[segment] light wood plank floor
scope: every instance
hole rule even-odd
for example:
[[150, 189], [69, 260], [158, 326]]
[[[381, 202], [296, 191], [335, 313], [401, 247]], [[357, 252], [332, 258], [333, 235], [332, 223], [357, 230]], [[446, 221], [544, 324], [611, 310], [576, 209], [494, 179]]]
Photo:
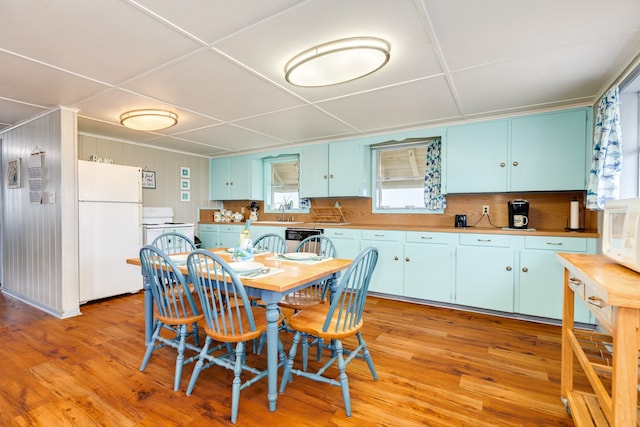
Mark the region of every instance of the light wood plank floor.
[[[279, 398], [277, 412], [269, 412], [266, 397], [266, 379], [242, 391], [237, 425], [326, 426], [573, 426], [560, 399], [560, 327], [370, 297], [367, 303], [363, 334], [372, 353], [380, 379], [373, 382], [365, 362], [356, 359], [348, 368], [353, 410], [352, 418], [345, 417], [340, 388], [296, 377]], [[227, 371], [213, 367], [202, 372], [191, 397], [184, 394], [193, 365], [185, 366], [180, 392], [172, 392], [174, 351], [166, 348], [156, 352], [145, 372], [138, 370], [144, 351], [143, 335], [143, 298], [141, 293], [88, 304], [82, 307], [83, 316], [59, 320], [0, 293], [0, 363], [2, 374], [0, 389], [0, 426], [196, 426], [229, 424], [231, 377]], [[283, 340], [288, 351], [291, 335], [286, 333]], [[259, 358], [258, 363], [264, 362], [264, 356], [249, 356]]]

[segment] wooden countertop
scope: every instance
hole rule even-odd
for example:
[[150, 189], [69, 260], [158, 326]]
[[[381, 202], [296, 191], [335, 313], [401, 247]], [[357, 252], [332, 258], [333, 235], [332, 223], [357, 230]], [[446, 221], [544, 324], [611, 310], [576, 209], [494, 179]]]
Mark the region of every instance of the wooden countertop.
[[[430, 232], [467, 233], [496, 234], [534, 236], [542, 236], [590, 238], [596, 238], [600, 237], [596, 230], [576, 231], [552, 230], [536, 229], [535, 231], [517, 230], [503, 230], [502, 228], [490, 227], [467, 227], [463, 228], [421, 225], [403, 225], [377, 224], [363, 224], [351, 223], [343, 225], [307, 222], [303, 223], [274, 222], [269, 224], [254, 224], [257, 226], [276, 226], [294, 228], [344, 228], [370, 230], [390, 230], [407, 231]], [[245, 222], [221, 223], [202, 221], [198, 224], [224, 224], [241, 225]]]

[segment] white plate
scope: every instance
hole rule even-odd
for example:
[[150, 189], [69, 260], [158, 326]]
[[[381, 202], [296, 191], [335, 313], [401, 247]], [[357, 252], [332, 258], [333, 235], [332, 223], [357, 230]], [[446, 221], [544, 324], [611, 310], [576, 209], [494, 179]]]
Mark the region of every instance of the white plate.
[[307, 260], [312, 259], [318, 257], [318, 255], [314, 253], [304, 252], [295, 252], [291, 253], [286, 253], [282, 255], [284, 257], [288, 259], [295, 260]]
[[226, 251], [230, 253], [234, 253], [235, 252], [235, 248], [227, 248]]
[[188, 254], [180, 254], [176, 255], [171, 255], [169, 256], [171, 260], [175, 263], [182, 263], [186, 262], [187, 258], [188, 258]]
[[238, 262], [233, 262], [229, 263], [230, 267], [237, 273], [245, 273], [249, 272], [256, 271], [264, 267], [262, 263], [253, 262], [249, 261], [242, 261]]

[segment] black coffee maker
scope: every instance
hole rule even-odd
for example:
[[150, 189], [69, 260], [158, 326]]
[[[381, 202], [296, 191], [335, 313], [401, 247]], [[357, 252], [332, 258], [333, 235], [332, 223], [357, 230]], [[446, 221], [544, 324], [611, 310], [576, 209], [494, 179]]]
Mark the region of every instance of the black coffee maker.
[[517, 199], [508, 202], [508, 206], [509, 228], [518, 229], [526, 229], [528, 225], [529, 205], [529, 201], [521, 199]]

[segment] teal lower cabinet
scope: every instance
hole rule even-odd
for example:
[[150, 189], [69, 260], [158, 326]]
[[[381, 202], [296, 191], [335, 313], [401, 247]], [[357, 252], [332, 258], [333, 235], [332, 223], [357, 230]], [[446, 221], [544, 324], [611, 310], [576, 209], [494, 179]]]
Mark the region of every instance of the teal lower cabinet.
[[[595, 253], [596, 239], [535, 236], [526, 236], [524, 242], [524, 249], [520, 251], [518, 300], [519, 302], [518, 313], [555, 319], [562, 319], [563, 291], [563, 269], [556, 256], [556, 252]], [[574, 321], [585, 323], [592, 323], [590, 312], [580, 298], [576, 296]]]
[[458, 235], [453, 233], [407, 232], [404, 247], [404, 296], [408, 297], [449, 303], [452, 299], [455, 271], [455, 245]]
[[218, 247], [225, 248], [231, 248], [235, 247], [238, 243], [240, 236], [240, 231], [244, 228], [244, 224], [218, 224]]
[[403, 280], [404, 261], [403, 260], [403, 243], [400, 239], [400, 234], [404, 232], [383, 230], [362, 230], [360, 245], [360, 251], [369, 246], [375, 246], [379, 252], [378, 261], [371, 280], [368, 291], [394, 295], [403, 295], [404, 291]]
[[198, 227], [198, 234], [197, 234], [201, 241], [201, 248], [203, 249], [218, 248], [218, 224], [199, 224]]
[[355, 229], [341, 228], [324, 228], [324, 236], [328, 237], [333, 243], [336, 249], [337, 256], [338, 258], [353, 259], [359, 254], [358, 240], [359, 230]]
[[512, 313], [514, 309], [515, 253], [512, 247], [512, 239], [519, 237], [494, 234], [460, 234], [460, 239], [456, 257], [456, 276], [455, 303], [467, 306]]
[[285, 236], [285, 231], [286, 227], [280, 226], [261, 226], [263, 225], [257, 226], [251, 225], [250, 232], [251, 240], [254, 241], [258, 238], [266, 234], [276, 234], [284, 238]]

